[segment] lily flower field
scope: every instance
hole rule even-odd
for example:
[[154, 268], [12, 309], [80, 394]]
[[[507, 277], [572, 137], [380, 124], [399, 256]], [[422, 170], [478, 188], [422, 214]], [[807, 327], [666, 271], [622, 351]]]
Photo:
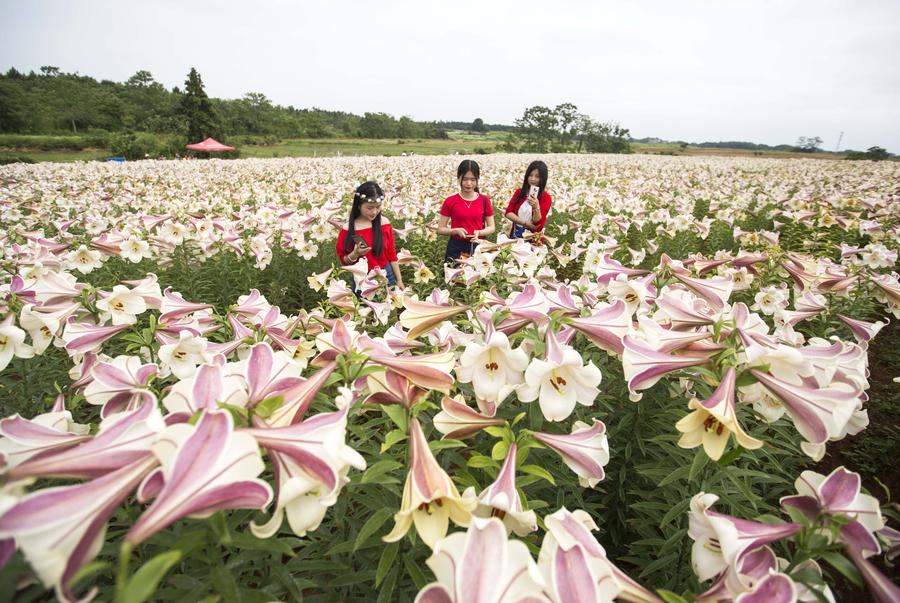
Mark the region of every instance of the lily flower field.
[[[547, 157], [553, 203], [543, 240], [493, 237], [457, 266], [441, 264], [447, 239], [435, 233], [442, 199], [456, 191], [456, 157], [273, 159], [12, 165], [0, 168], [0, 589], [23, 600], [207, 601], [636, 602], [736, 601], [740, 603], [842, 600], [841, 592], [885, 602], [900, 600], [900, 590], [889, 578], [900, 544], [896, 485], [831, 458], [871, 428], [869, 383], [877, 376], [888, 396], [900, 397], [900, 363], [878, 364], [889, 376], [870, 373], [870, 347], [900, 319], [900, 163], [552, 154]], [[334, 246], [357, 185], [376, 180], [386, 192], [383, 214], [393, 225], [406, 289], [389, 289], [384, 271], [339, 263]], [[521, 155], [485, 156], [479, 186], [502, 211], [528, 161]], [[897, 450], [895, 422], [885, 448]]]

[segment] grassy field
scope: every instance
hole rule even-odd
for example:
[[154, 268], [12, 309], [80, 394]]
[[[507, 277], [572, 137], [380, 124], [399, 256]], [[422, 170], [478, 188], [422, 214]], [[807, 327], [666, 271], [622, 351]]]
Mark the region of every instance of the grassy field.
[[496, 152], [503, 141], [502, 133], [490, 133], [480, 135], [463, 132], [451, 132], [449, 139], [441, 140], [433, 139], [296, 139], [283, 141], [277, 145], [258, 146], [254, 145], [241, 147], [241, 157], [283, 157], [306, 156], [350, 156], [361, 155], [394, 156], [412, 153], [420, 155], [475, 154], [482, 152]]
[[[245, 145], [240, 147], [241, 157], [248, 158], [339, 156], [398, 156], [404, 154], [431, 155], [445, 155], [450, 154], [471, 155], [498, 152], [506, 137], [505, 132], [493, 132], [479, 134], [463, 131], [450, 131], [448, 139], [358, 139], [336, 138], [314, 139], [288, 139], [272, 145]], [[826, 152], [812, 154], [781, 151], [757, 151], [742, 149], [704, 148], [689, 146], [683, 150], [678, 144], [655, 144], [631, 143], [635, 153], [665, 155], [786, 158], [843, 159], [844, 155]], [[43, 150], [37, 147], [40, 137], [32, 137], [36, 140], [34, 148], [7, 148], [0, 146], [0, 160], [6, 157], [26, 157], [39, 162], [61, 162], [103, 160], [112, 154], [104, 149], [67, 150], [63, 149]]]

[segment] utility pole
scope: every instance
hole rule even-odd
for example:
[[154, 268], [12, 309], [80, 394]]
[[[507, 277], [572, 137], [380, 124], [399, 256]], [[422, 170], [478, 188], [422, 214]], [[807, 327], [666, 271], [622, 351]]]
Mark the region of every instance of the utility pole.
[[839, 152], [840, 150], [840, 146], [844, 132], [845, 131], [841, 131], [836, 145], [835, 152]]

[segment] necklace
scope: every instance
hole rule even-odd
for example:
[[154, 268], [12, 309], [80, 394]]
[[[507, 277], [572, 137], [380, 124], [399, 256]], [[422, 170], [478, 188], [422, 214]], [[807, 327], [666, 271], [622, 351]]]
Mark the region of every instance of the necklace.
[[471, 200], [472, 201], [464, 199], [460, 193], [460, 197], [463, 202], [466, 203], [467, 209], [470, 210], [473, 203], [479, 199], [480, 197], [480, 193], [475, 199]]

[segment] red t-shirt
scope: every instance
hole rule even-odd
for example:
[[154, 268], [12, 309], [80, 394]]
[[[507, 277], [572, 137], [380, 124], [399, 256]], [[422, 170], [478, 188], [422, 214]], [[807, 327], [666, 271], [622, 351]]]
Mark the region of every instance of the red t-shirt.
[[[494, 213], [490, 199], [487, 195], [480, 194], [476, 200], [470, 201], [465, 200], [458, 193], [445, 199], [440, 210], [440, 215], [450, 217], [450, 228], [464, 228], [468, 235], [486, 227], [486, 216], [493, 216]], [[458, 239], [468, 241], [459, 237], [453, 236]]]
[[[368, 262], [368, 267], [370, 271], [377, 267], [385, 267], [389, 262], [397, 261], [397, 254], [395, 249], [394, 236], [392, 227], [390, 223], [381, 225], [383, 246], [381, 255], [375, 256], [372, 250], [373, 244], [372, 227], [356, 230], [355, 234], [361, 236], [369, 246], [370, 250], [365, 256]], [[336, 250], [342, 264], [347, 253], [344, 246], [346, 238], [348, 233], [346, 228], [342, 228], [339, 233], [336, 245]]]
[[[551, 196], [544, 190], [539, 200], [539, 206], [541, 215], [541, 219], [535, 223], [535, 232], [541, 232], [545, 226], [552, 202]], [[515, 201], [521, 190], [519, 187], [514, 193], [511, 198], [508, 206], [504, 214], [512, 213], [517, 215], [521, 204], [527, 202], [527, 196], [520, 201]]]

